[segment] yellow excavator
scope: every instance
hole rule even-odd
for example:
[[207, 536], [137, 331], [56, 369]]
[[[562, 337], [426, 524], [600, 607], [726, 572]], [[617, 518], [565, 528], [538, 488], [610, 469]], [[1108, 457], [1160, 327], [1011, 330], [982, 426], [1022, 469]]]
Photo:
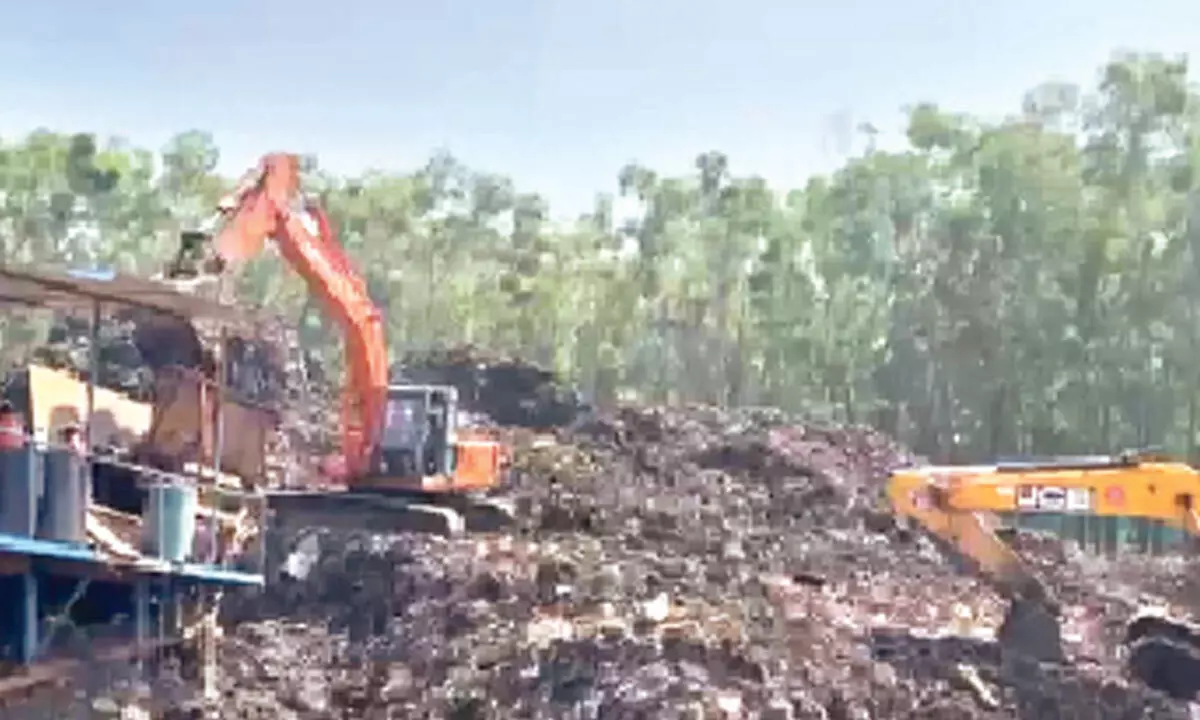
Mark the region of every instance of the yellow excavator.
[[[1039, 575], [1010, 544], [999, 521], [999, 515], [1046, 514], [1078, 514], [1084, 516], [1136, 518], [1157, 521], [1200, 538], [1200, 473], [1190, 466], [1150, 452], [1128, 452], [1113, 456], [1071, 457], [970, 466], [921, 466], [899, 469], [892, 474], [886, 491], [894, 513], [970, 564], [1011, 603], [996, 641], [1007, 651], [1050, 662], [1064, 661], [1058, 602]], [[1128, 623], [1125, 638], [1134, 672], [1149, 684], [1176, 696], [1193, 697], [1200, 691], [1200, 632], [1188, 624], [1145, 614]]]

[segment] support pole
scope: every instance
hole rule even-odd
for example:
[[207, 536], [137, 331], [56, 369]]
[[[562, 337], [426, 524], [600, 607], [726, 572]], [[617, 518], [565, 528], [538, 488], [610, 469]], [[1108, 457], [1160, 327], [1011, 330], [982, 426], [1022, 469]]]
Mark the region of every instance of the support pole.
[[215, 597], [213, 592], [208, 586], [202, 586], [199, 591], [201, 611], [204, 618], [201, 625], [202, 696], [210, 705], [218, 699], [218, 672], [216, 638], [216, 624], [217, 614], [216, 605], [219, 601], [219, 597]]
[[[218, 334], [218, 343], [215, 353], [217, 363], [214, 398], [214, 429], [215, 435], [213, 465], [213, 505], [209, 525], [212, 536], [209, 564], [220, 564], [219, 546], [222, 533], [219, 524], [218, 508], [221, 498], [220, 478], [224, 445], [224, 417], [223, 410], [227, 378], [227, 361], [226, 352], [227, 338], [226, 325], [222, 321]], [[215, 703], [218, 697], [217, 630], [217, 615], [222, 593], [203, 586], [200, 591], [201, 605], [205, 618], [202, 629], [203, 683], [203, 697], [210, 703]]]
[[29, 665], [37, 659], [37, 654], [39, 638], [38, 617], [38, 594], [37, 579], [31, 568], [22, 575], [22, 586], [23, 602], [21, 608], [21, 643], [20, 660], [23, 665]]
[[160, 607], [162, 614], [159, 629], [160, 640], [180, 638], [183, 627], [181, 616], [181, 597], [184, 591], [184, 587], [177, 576], [169, 576], [167, 580], [167, 587], [166, 592], [160, 600]]
[[139, 677], [144, 670], [144, 658], [150, 631], [150, 578], [144, 575], [138, 577], [134, 586], [136, 647], [137, 665]]
[[213, 490], [213, 501], [210, 525], [213, 534], [208, 563], [217, 564], [219, 556], [220, 529], [218, 525], [218, 512], [221, 496], [220, 478], [222, 467], [222, 459], [225, 441], [225, 434], [223, 408], [226, 390], [227, 374], [227, 360], [225, 351], [227, 342], [226, 326], [222, 322], [218, 334], [218, 343], [215, 353], [217, 364], [213, 402], [215, 409], [214, 415]]
[[102, 303], [98, 300], [94, 300], [92, 304], [92, 313], [90, 325], [89, 344], [89, 366], [88, 381], [86, 387], [86, 402], [87, 416], [85, 428], [85, 435], [89, 456], [96, 443], [96, 439], [94, 435], [95, 427], [93, 420], [95, 405], [95, 388], [100, 369], [99, 337], [102, 318]]
[[26, 516], [24, 520], [23, 533], [29, 537], [36, 537], [38, 533], [39, 510], [45, 485], [41, 460], [42, 456], [37, 447], [35, 438], [27, 436], [24, 447], [25, 462], [24, 471], [27, 485], [26, 508]]
[[[95, 390], [101, 368], [99, 348], [103, 306], [99, 300], [93, 300], [89, 338], [89, 369], [86, 390], [86, 422], [83, 433], [85, 455], [81, 460], [85, 476], [82, 481], [84, 498], [83, 506], [85, 514], [92, 503], [94, 490], [95, 467], [93, 463], [93, 452], [98, 443], [96, 435], [96, 425], [93, 419], [95, 414]], [[47, 438], [52, 444], [55, 438]]]

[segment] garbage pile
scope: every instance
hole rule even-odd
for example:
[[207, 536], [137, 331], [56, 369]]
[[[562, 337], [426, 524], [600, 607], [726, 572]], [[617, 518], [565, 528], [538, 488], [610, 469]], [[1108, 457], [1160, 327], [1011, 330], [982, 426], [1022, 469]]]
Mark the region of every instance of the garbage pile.
[[[881, 494], [888, 471], [916, 460], [903, 448], [869, 429], [812, 425], [772, 411], [731, 411], [712, 408], [627, 408], [610, 415], [593, 414], [549, 373], [512, 359], [461, 350], [407, 359], [396, 381], [455, 384], [466, 407], [503, 426], [558, 427], [556, 441], [533, 444], [515, 455], [509, 486], [519, 520], [514, 534], [446, 539], [426, 536], [377, 537], [319, 532], [304, 538], [275, 538], [295, 550], [284, 576], [263, 595], [228, 603], [221, 657], [221, 717], [682, 718], [1188, 718], [1190, 708], [1127, 677], [1118, 651], [1120, 629], [1149, 594], [1183, 610], [1195, 599], [1192, 568], [1134, 560], [1100, 562], [1074, 556], [1053, 540], [1031, 546], [1064, 602], [1064, 636], [1072, 662], [1064, 667], [1042, 666], [1001, 654], [992, 639], [1006, 608], [985, 584], [960, 573], [932, 543], [895, 527]], [[112, 334], [127, 357], [112, 366], [154, 365], [146, 349], [176, 343], [137, 335], [130, 324]]]
[[[125, 394], [138, 400], [147, 401], [153, 397], [154, 386], [152, 366], [148, 364], [136, 337], [136, 325], [128, 315], [115, 318], [110, 318], [101, 323], [97, 330], [96, 360], [98, 369], [96, 384]], [[55, 318], [45, 343], [34, 350], [32, 358], [34, 362], [56, 369], [64, 370], [84, 381], [92, 372], [92, 334], [90, 321], [73, 315], [66, 314]], [[175, 337], [171, 342], [162, 343], [161, 348], [186, 349]]]
[[[215, 375], [211, 353], [207, 353], [193, 325], [176, 317], [140, 308], [126, 308], [103, 317], [97, 331], [97, 385], [146, 402], [152, 401], [154, 394], [154, 372], [161, 368], [177, 366], [204, 370], [210, 377]], [[226, 385], [240, 400], [273, 407], [284, 401], [285, 373], [274, 338], [256, 339], [231, 336], [226, 343]], [[91, 373], [93, 360], [91, 355], [92, 333], [90, 321], [71, 314], [61, 314], [54, 319], [45, 342], [32, 352], [32, 361], [52, 368], [66, 371], [84, 381]]]
[[484, 351], [471, 345], [430, 352], [411, 353], [391, 369], [392, 383], [452, 385], [457, 389], [462, 409], [483, 415], [498, 425], [511, 427], [548, 428], [568, 425], [586, 409], [575, 390], [560, 383], [552, 372], [522, 359]]
[[[518, 454], [511, 479], [521, 525], [514, 535], [445, 539], [421, 536], [387, 538], [321, 534], [303, 541], [307, 560], [256, 602], [232, 610], [223, 656], [223, 717], [300, 717], [609, 718], [835, 718], [1188, 717], [1188, 708], [1125, 678], [1095, 607], [1077, 603], [1064, 609], [1065, 637], [1075, 663], [1056, 669], [1002, 656], [991, 639], [1005, 606], [986, 586], [956, 572], [933, 546], [886, 523], [880, 488], [889, 469], [912, 460], [902, 448], [868, 429], [804, 426], [777, 414], [697, 409], [626, 410], [562, 431], [557, 443]], [[1112, 614], [1129, 609], [1109, 598]]]

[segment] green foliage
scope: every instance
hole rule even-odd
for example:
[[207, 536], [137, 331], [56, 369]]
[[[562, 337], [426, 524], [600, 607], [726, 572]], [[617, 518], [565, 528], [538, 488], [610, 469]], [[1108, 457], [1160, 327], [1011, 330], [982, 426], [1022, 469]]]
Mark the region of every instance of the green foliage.
[[[869, 150], [798, 189], [782, 190], [738, 171], [736, 160], [716, 151], [700, 153], [690, 176], [668, 177], [634, 163], [617, 170], [613, 195], [598, 195], [595, 210], [571, 224], [556, 223], [545, 199], [501, 176], [474, 171], [443, 151], [415, 172], [333, 178], [309, 158], [309, 190], [319, 194], [387, 318], [392, 352], [467, 342], [511, 352], [554, 365], [600, 403], [623, 395], [658, 401], [769, 404], [841, 420], [875, 423], [933, 456], [955, 460], [1021, 453], [1093, 452], [1149, 443], [1196, 455], [1200, 390], [1200, 172], [1200, 118], [1184, 60], [1128, 54], [1101, 68], [1094, 92], [1055, 82], [1034, 88], [1012, 119], [991, 124], [923, 102], [910, 109], [905, 151]], [[209, 134], [189, 130], [155, 154], [85, 134], [38, 133], [0, 146], [0, 252], [18, 262], [104, 262], [151, 274], [167, 258], [175, 232], [202, 219], [230, 181], [214, 174], [220, 152]], [[338, 340], [299, 280], [270, 254], [253, 262], [240, 279], [243, 296], [294, 319], [310, 347], [334, 359]], [[631, 222], [617, 208], [631, 203], [641, 210]]]

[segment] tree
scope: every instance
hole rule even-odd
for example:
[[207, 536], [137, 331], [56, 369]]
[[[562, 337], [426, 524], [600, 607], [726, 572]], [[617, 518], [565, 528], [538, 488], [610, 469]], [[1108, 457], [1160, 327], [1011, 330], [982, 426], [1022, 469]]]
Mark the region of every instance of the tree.
[[[879, 150], [876, 125], [864, 122], [865, 148], [832, 173], [811, 178], [799, 188], [772, 188], [717, 149], [699, 154], [691, 172], [673, 178], [631, 161], [594, 208], [574, 223], [555, 223], [544, 197], [500, 174], [475, 170], [443, 150], [412, 172], [372, 172], [337, 178], [309, 157], [309, 190], [319, 195], [386, 319], [392, 353], [467, 342], [523, 354], [553, 366], [602, 403], [627, 395], [655, 401], [769, 404], [819, 417], [875, 424], [936, 458], [971, 459], [1021, 453], [1093, 452], [1154, 443], [1196, 457], [1200, 421], [1200, 122], [1185, 60], [1126, 53], [1101, 67], [1094, 90], [1052, 82], [1031, 89], [1010, 119], [990, 123], [923, 101], [909, 108], [904, 150]], [[0, 144], [0, 246], [7, 262], [105, 262], [148, 273], [168, 255], [174, 234], [203, 220], [231, 181], [215, 173], [220, 151], [210, 134], [194, 130], [179, 134], [157, 154], [114, 140], [44, 131]], [[298, 323], [307, 345], [333, 359], [339, 340], [299, 279], [269, 252], [242, 271], [240, 296]], [[34, 337], [38, 328], [9, 321], [4, 338]], [[631, 222], [613, 215], [617, 197], [639, 208]]]

